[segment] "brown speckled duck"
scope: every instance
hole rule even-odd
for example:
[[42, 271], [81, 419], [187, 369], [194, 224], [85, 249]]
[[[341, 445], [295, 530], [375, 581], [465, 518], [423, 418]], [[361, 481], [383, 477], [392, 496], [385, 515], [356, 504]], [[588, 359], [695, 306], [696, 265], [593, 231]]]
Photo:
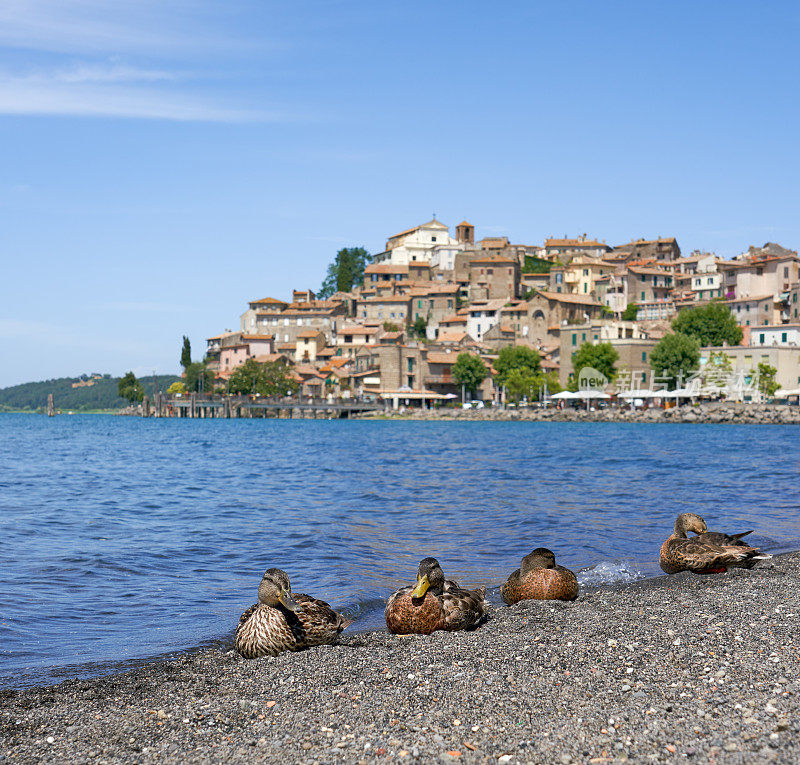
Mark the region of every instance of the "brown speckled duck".
[[522, 559], [520, 568], [511, 574], [501, 588], [502, 599], [510, 605], [526, 599], [574, 601], [578, 594], [578, 583], [575, 575], [571, 570], [556, 564], [554, 552], [546, 548], [536, 548]]
[[327, 603], [304, 594], [292, 594], [289, 576], [280, 569], [272, 568], [265, 571], [258, 590], [258, 603], [247, 609], [241, 616], [236, 630], [235, 647], [238, 653], [247, 659], [265, 656], [275, 656], [284, 651], [296, 651], [312, 646], [335, 643], [339, 635], [351, 622], [334, 611]]
[[[753, 532], [752, 530], [732, 535], [716, 532], [708, 532], [706, 523], [702, 517], [693, 513], [682, 513], [677, 517], [672, 535], [662, 544], [660, 552], [660, 566], [668, 575], [687, 570], [700, 574], [725, 573], [729, 567], [752, 568], [758, 560], [769, 559], [771, 555], [764, 553], [742, 541], [742, 537]], [[697, 536], [687, 538], [687, 532], [694, 532]]]
[[418, 568], [416, 585], [402, 588], [389, 597], [385, 611], [387, 627], [393, 634], [429, 634], [437, 630], [462, 630], [477, 626], [486, 613], [485, 586], [474, 590], [463, 589], [454, 581], [445, 579], [439, 563], [435, 558], [429, 557], [421, 561]]

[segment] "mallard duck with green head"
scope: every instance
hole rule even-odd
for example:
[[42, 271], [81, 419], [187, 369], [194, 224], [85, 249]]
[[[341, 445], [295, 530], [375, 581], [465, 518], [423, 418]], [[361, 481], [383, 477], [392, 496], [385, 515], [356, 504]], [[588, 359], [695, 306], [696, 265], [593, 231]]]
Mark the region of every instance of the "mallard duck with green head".
[[388, 600], [385, 611], [387, 628], [394, 634], [429, 634], [437, 630], [455, 631], [476, 627], [486, 614], [485, 587], [469, 590], [461, 588], [455, 581], [445, 579], [441, 566], [435, 558], [429, 557], [421, 561], [418, 568], [416, 585], [402, 588], [393, 594]]
[[284, 651], [296, 651], [312, 646], [335, 643], [340, 633], [352, 622], [333, 610], [327, 603], [304, 594], [292, 594], [289, 576], [282, 569], [272, 568], [265, 571], [258, 589], [258, 602], [246, 610], [240, 618], [235, 635], [235, 647], [238, 653], [247, 659], [265, 656], [275, 656]]
[[[751, 530], [731, 535], [719, 532], [709, 532], [705, 520], [695, 513], [682, 513], [676, 518], [673, 534], [661, 545], [659, 562], [662, 569], [668, 574], [673, 574], [683, 571], [690, 571], [700, 574], [725, 573], [729, 567], [752, 568], [758, 560], [768, 559], [773, 557], [742, 541], [743, 537], [753, 532]], [[686, 532], [692, 532], [697, 535], [689, 538]]]
[[545, 600], [558, 600], [571, 601], [577, 597], [579, 588], [576, 576], [571, 570], [556, 564], [554, 552], [546, 548], [536, 548], [522, 559], [520, 568], [513, 572], [501, 588], [502, 599], [510, 605], [526, 599]]

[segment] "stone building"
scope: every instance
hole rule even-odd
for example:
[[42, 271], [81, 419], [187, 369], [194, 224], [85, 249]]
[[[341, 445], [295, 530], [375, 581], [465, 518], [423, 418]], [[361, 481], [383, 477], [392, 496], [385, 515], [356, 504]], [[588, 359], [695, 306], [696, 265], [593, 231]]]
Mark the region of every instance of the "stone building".
[[469, 301], [482, 300], [511, 299], [518, 297], [520, 267], [516, 259], [503, 255], [487, 255], [477, 257], [469, 263]]

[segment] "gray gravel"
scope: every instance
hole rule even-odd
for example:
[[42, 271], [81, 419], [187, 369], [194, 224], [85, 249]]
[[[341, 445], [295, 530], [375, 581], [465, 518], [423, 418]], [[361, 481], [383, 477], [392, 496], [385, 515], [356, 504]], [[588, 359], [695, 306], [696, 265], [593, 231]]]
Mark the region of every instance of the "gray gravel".
[[525, 602], [509, 608], [496, 604], [487, 623], [475, 632], [402, 637], [379, 633], [344, 635], [342, 645], [248, 662], [225, 650], [209, 650], [114, 676], [0, 694], [0, 759], [4, 762], [209, 762], [521, 762], [544, 763], [683, 762], [739, 763], [800, 761], [799, 553], [792, 553], [757, 569], [701, 578], [686, 574], [586, 592], [574, 603]]

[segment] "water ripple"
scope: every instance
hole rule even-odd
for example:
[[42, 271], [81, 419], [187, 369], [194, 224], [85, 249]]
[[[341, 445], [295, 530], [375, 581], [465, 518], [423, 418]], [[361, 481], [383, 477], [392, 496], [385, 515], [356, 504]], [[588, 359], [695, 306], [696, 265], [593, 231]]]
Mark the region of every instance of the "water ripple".
[[792, 427], [499, 423], [447, 423], [148, 420], [82, 415], [50, 418], [0, 414], [0, 686], [36, 683], [98, 672], [209, 643], [229, 640], [240, 613], [255, 600], [257, 584], [265, 567], [287, 568], [297, 591], [309, 591], [354, 617], [356, 630], [382, 627], [383, 600], [393, 588], [413, 580], [419, 558], [435, 554], [450, 577], [495, 588], [534, 546], [548, 546], [590, 586], [659, 574], [656, 551], [679, 511], [700, 511], [712, 526], [734, 531], [754, 528], [753, 541], [772, 552], [800, 547], [800, 449]]

